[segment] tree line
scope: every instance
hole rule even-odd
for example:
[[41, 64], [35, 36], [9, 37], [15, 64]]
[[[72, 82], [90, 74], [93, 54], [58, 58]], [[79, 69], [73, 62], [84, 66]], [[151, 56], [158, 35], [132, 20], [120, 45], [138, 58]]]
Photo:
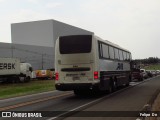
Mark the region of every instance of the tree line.
[[157, 57], [148, 57], [150, 58], [141, 59], [137, 59], [133, 60], [134, 63], [141, 64], [156, 64], [160, 63], [160, 59]]

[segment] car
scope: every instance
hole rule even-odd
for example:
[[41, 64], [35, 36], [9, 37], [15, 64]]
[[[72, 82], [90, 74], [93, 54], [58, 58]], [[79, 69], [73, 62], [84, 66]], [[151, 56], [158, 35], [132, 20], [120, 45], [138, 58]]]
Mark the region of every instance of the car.
[[155, 70], [151, 70], [151, 71], [153, 75], [154, 76], [158, 75], [157, 74]]
[[145, 69], [140, 69], [140, 72], [143, 74], [143, 78], [147, 79], [148, 77], [148, 75]]
[[153, 75], [151, 71], [152, 70], [146, 70], [148, 77], [153, 77]]
[[160, 70], [156, 70], [156, 74], [159, 75], [160, 75]]

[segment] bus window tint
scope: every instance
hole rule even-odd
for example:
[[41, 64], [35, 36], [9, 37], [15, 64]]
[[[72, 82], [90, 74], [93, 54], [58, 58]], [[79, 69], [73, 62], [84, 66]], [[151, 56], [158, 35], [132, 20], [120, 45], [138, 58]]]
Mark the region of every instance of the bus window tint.
[[130, 55], [127, 51], [127, 60], [131, 59], [130, 58]]
[[130, 52], [129, 54], [129, 60], [133, 59], [132, 58], [132, 56]]
[[114, 48], [110, 46], [109, 47], [109, 53], [110, 59], [114, 59]]
[[127, 54], [124, 50], [123, 53], [124, 60], [127, 60]]
[[115, 50], [115, 59], [118, 60], [119, 60], [119, 56], [118, 49], [117, 48], [113, 49]]
[[108, 45], [102, 44], [103, 57], [105, 58], [109, 58], [109, 56]]
[[102, 58], [103, 56], [102, 49], [102, 45], [99, 41], [98, 46], [99, 44], [98, 48], [99, 46], [99, 57]]
[[60, 53], [63, 54], [68, 54], [83, 53], [87, 53], [91, 52], [92, 40], [92, 36], [90, 35], [78, 35], [74, 36], [65, 36], [58, 38], [60, 39], [59, 42]]
[[121, 60], [123, 60], [123, 55], [122, 50], [119, 50], [120, 61]]

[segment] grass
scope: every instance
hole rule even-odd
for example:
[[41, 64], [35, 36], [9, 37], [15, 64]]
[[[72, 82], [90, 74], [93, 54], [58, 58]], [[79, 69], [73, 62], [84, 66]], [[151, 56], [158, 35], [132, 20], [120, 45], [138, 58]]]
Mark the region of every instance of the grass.
[[36, 93], [44, 92], [46, 91], [50, 91], [55, 89], [54, 84], [54, 80], [32, 80], [34, 81], [30, 81], [29, 83], [25, 83], [9, 84], [0, 84], [0, 99], [8, 98], [13, 97], [25, 95]]
[[147, 70], [160, 70], [160, 64], [156, 64], [152, 65], [150, 65], [143, 67]]

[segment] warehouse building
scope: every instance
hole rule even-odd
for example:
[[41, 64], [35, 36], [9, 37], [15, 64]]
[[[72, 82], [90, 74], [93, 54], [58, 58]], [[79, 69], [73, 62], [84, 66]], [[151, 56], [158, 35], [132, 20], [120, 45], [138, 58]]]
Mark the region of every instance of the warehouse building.
[[40, 46], [53, 47], [58, 36], [72, 35], [87, 34], [92, 34], [92, 32], [79, 28], [57, 21], [53, 20], [44, 20], [42, 21], [27, 22], [21, 23], [17, 23], [11, 24], [11, 31], [12, 43], [19, 44], [31, 45]]
[[41, 21], [35, 21], [31, 22], [17, 23], [11, 24], [11, 35], [12, 43], [0, 43], [0, 57], [14, 57], [19, 58], [22, 62], [26, 62], [31, 63], [34, 69], [34, 70], [39, 69], [49, 69], [54, 68], [54, 50], [55, 42], [58, 37], [58, 36], [71, 35], [79, 35], [84, 34], [89, 35], [94, 33], [77, 27], [73, 26], [54, 20], [43, 20]]
[[49, 47], [37, 46], [27, 45], [6, 43], [0, 43], [0, 57], [3, 57], [18, 58], [22, 61], [20, 62], [27, 62], [31, 64], [32, 64], [32, 65], [34, 69], [34, 70], [39, 69], [49, 69], [54, 67], [54, 52], [53, 47]]

